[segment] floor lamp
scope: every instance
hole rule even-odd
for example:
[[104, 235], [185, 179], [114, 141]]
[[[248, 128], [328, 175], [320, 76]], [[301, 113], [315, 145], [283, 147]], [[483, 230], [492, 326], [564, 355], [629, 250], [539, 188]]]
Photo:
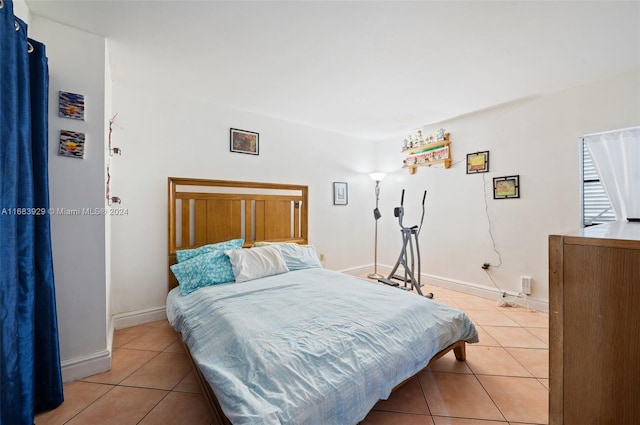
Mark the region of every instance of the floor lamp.
[[381, 214], [378, 209], [379, 203], [379, 196], [380, 190], [379, 185], [380, 181], [387, 175], [384, 173], [377, 172], [369, 174], [372, 180], [374, 180], [376, 184], [375, 188], [376, 202], [375, 208], [373, 211], [375, 222], [374, 250], [374, 273], [368, 274], [367, 277], [371, 279], [377, 279], [385, 277], [377, 273], [377, 259], [378, 219], [381, 218]]

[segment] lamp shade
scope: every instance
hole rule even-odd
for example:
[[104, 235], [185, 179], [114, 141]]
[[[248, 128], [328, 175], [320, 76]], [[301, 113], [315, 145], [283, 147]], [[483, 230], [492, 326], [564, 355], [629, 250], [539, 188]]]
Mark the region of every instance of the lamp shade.
[[380, 172], [369, 173], [370, 178], [375, 181], [378, 182], [382, 180], [383, 180], [386, 175], [386, 173]]

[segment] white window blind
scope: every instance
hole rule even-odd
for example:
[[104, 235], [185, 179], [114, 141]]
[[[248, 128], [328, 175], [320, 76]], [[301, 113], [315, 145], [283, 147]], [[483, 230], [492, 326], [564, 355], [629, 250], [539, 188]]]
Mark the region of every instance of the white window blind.
[[601, 183], [590, 154], [586, 146], [584, 139], [581, 140], [582, 160], [582, 208], [583, 226], [589, 226], [608, 222], [615, 221], [615, 215], [608, 198]]

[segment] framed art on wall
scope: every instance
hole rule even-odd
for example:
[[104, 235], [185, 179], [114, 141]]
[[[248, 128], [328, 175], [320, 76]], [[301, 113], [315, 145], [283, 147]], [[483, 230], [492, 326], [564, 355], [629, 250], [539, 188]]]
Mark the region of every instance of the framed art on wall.
[[259, 133], [232, 128], [230, 130], [230, 151], [232, 152], [259, 155]]
[[467, 154], [467, 167], [466, 172], [467, 174], [482, 173], [489, 171], [489, 151], [482, 151], [484, 152], [479, 152]]
[[333, 205], [348, 205], [348, 184], [345, 182], [333, 182]]
[[520, 198], [519, 175], [512, 175], [514, 176], [509, 176], [493, 178], [494, 195], [494, 199]]
[[59, 91], [59, 116], [61, 117], [79, 120], [84, 120], [85, 100], [84, 95], [69, 92]]
[[83, 159], [84, 157], [85, 133], [66, 130], [60, 130], [60, 136], [59, 149], [58, 154], [61, 156]]

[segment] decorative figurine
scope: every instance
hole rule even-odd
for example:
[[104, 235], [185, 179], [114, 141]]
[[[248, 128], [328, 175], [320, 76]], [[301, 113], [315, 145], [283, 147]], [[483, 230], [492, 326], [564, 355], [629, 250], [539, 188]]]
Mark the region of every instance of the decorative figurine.
[[441, 141], [445, 140], [445, 130], [444, 128], [440, 128], [437, 134], [437, 141]]

